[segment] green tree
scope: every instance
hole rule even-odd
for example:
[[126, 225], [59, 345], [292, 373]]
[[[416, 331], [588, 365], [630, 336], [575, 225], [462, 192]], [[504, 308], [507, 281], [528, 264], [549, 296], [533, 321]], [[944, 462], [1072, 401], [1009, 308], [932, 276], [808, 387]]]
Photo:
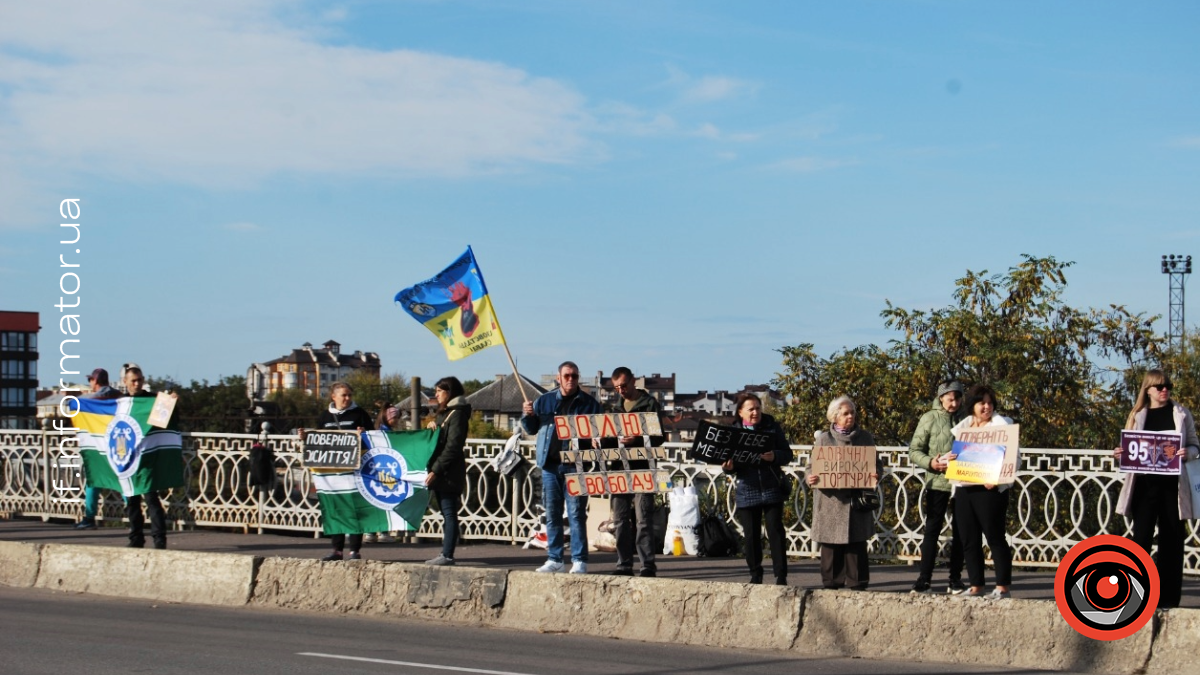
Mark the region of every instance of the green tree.
[[489, 422], [485, 421], [481, 412], [476, 411], [472, 415], [469, 421], [468, 432], [468, 437], [478, 439], [507, 439], [511, 434]]
[[410, 388], [406, 376], [401, 372], [387, 374], [381, 377], [360, 370], [350, 374], [344, 381], [354, 389], [354, 399], [357, 404], [367, 410], [374, 417], [382, 408], [400, 401], [409, 396]]
[[824, 407], [836, 395], [847, 393], [862, 406], [862, 423], [884, 444], [909, 441], [919, 415], [930, 407], [937, 382], [954, 376], [967, 384], [987, 383], [997, 390], [1003, 413], [1022, 425], [1022, 445], [1029, 447], [1114, 447], [1121, 424], [1132, 400], [1124, 378], [1131, 369], [1155, 361], [1161, 354], [1161, 343], [1150, 328], [1156, 317], [1134, 314], [1121, 306], [1083, 310], [1070, 307], [1061, 299], [1067, 284], [1065, 271], [1072, 263], [1024, 255], [1022, 262], [1001, 276], [969, 271], [955, 283], [952, 305], [930, 311], [910, 310], [888, 305], [881, 313], [886, 326], [904, 333], [886, 349], [871, 345], [843, 350], [826, 359], [819, 358], [809, 345], [782, 348], [784, 369], [775, 382], [794, 402], [783, 416], [785, 423], [806, 443], [814, 425], [824, 427]]

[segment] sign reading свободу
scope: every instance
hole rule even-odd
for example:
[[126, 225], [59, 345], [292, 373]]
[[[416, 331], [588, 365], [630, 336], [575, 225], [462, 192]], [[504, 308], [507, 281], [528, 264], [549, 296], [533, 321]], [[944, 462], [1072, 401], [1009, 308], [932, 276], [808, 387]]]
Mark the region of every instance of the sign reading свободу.
[[[565, 489], [568, 496], [595, 496], [609, 494], [668, 492], [672, 489], [669, 472], [657, 469], [657, 460], [666, 459], [665, 449], [651, 447], [651, 436], [662, 436], [661, 424], [657, 413], [616, 413], [561, 416], [555, 416], [555, 430], [558, 439], [570, 441], [572, 450], [561, 452], [561, 461], [565, 464], [575, 463], [577, 472], [565, 474]], [[617, 448], [585, 449], [580, 447], [580, 440], [592, 441], [606, 438], [617, 438]], [[645, 447], [626, 448], [620, 440], [625, 437], [641, 437]], [[645, 461], [649, 466], [645, 469], [631, 469], [630, 461]], [[597, 468], [591, 471], [585, 470], [584, 462], [594, 462]], [[620, 469], [608, 470], [609, 462], [620, 462]]]
[[361, 437], [357, 431], [329, 430], [310, 430], [304, 436], [302, 459], [305, 468], [324, 468], [355, 469], [359, 468], [361, 449]]

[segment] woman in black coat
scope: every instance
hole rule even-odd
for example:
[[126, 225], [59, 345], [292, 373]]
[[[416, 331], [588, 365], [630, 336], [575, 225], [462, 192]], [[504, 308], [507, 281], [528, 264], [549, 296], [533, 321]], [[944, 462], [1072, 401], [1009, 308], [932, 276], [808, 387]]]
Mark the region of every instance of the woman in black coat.
[[466, 464], [464, 452], [469, 422], [472, 413], [471, 406], [465, 401], [463, 385], [456, 377], [444, 377], [435, 384], [435, 399], [438, 405], [436, 424], [439, 430], [437, 444], [427, 466], [428, 472], [425, 483], [433, 492], [443, 516], [443, 542], [441, 554], [426, 563], [432, 565], [455, 565], [454, 555], [458, 536], [458, 515], [459, 501], [466, 483]]
[[761, 528], [765, 519], [767, 536], [771, 549], [773, 573], [777, 585], [787, 585], [787, 564], [785, 531], [783, 521], [784, 503], [790, 495], [790, 487], [782, 468], [793, 460], [793, 454], [783, 430], [770, 415], [762, 414], [760, 397], [749, 393], [742, 393], [736, 398], [735, 409], [739, 419], [735, 426], [771, 435], [770, 445], [754, 462], [735, 462], [731, 459], [721, 465], [725, 472], [736, 474], [736, 513], [744, 535], [744, 554], [751, 575], [750, 584], [761, 584], [763, 576]]

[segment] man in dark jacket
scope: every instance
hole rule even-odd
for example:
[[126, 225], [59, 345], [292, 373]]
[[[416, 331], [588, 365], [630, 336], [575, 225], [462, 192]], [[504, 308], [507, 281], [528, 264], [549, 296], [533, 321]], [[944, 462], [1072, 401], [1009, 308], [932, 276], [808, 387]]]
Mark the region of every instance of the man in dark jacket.
[[[109, 375], [106, 369], [96, 368], [88, 377], [90, 391], [79, 398], [103, 400], [119, 398], [121, 395], [119, 391], [110, 386]], [[87, 481], [85, 475], [85, 501], [84, 516], [82, 520], [73, 527], [78, 530], [96, 530], [96, 520], [99, 510], [100, 493], [98, 489], [91, 486], [90, 481]]]
[[540, 396], [535, 402], [524, 402], [521, 423], [526, 434], [537, 434], [536, 447], [536, 462], [541, 469], [543, 501], [545, 512], [548, 549], [548, 559], [536, 572], [564, 572], [562, 514], [565, 500], [570, 529], [572, 565], [570, 573], [587, 574], [588, 544], [586, 528], [587, 514], [587, 497], [583, 495], [572, 497], [566, 497], [566, 474], [573, 471], [575, 467], [561, 464], [561, 451], [570, 448], [570, 441], [557, 440], [554, 421], [556, 415], [596, 414], [603, 412], [600, 404], [591, 396], [579, 389], [579, 369], [575, 363], [566, 360], [558, 368], [558, 388]]
[[[633, 576], [633, 556], [635, 545], [641, 565], [640, 577], [656, 577], [654, 522], [655, 495], [651, 493], [629, 494], [611, 494], [611, 515], [615, 528], [617, 562], [614, 574], [622, 576]], [[622, 366], [613, 371], [611, 378], [613, 386], [620, 397], [610, 406], [609, 413], [661, 413], [661, 406], [656, 398], [644, 390], [636, 388], [633, 374], [630, 368]], [[644, 436], [619, 438], [624, 447], [644, 447]], [[647, 460], [631, 460], [629, 464], [629, 470], [645, 470], [650, 468]], [[650, 437], [650, 447], [660, 447], [664, 439], [660, 436]], [[624, 465], [620, 461], [610, 462], [609, 470], [624, 470]]]

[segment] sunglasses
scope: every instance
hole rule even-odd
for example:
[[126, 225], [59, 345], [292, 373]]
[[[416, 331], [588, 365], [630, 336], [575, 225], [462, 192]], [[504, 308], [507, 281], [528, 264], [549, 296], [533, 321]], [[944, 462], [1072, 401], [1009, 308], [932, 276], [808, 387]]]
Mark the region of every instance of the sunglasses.
[[1169, 382], [1167, 383], [1158, 384], [1154, 385], [1150, 385], [1148, 389], [1165, 390], [1171, 390], [1173, 386]]

